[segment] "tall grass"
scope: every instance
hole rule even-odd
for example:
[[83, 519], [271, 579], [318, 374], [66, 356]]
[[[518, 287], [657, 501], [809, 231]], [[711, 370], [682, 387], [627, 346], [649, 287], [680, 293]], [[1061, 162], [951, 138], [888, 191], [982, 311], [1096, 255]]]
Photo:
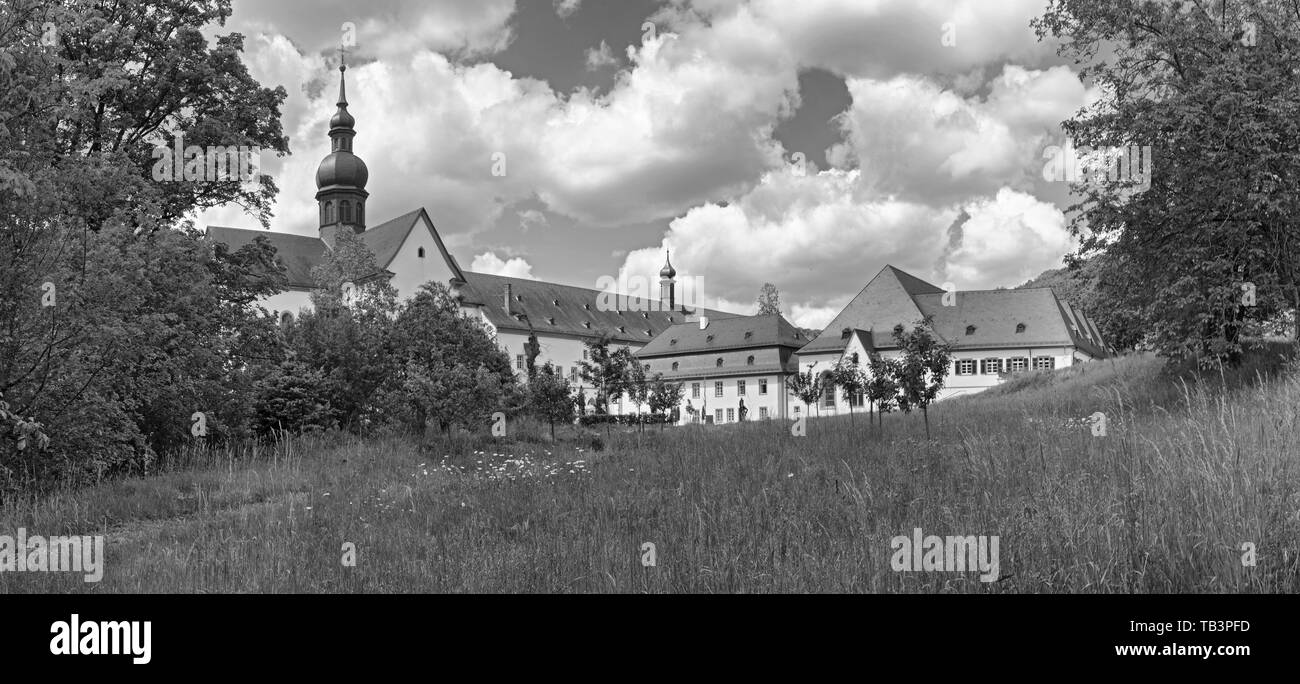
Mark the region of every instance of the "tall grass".
[[[360, 439], [339, 435], [284, 440], [260, 453], [197, 452], [154, 475], [7, 505], [0, 513], [0, 534], [24, 525], [31, 534], [107, 534], [109, 559], [101, 584], [84, 584], [76, 574], [0, 573], [0, 591], [237, 592], [1291, 592], [1300, 590], [1300, 490], [1295, 466], [1300, 447], [1300, 375], [1280, 372], [1273, 357], [1210, 375], [1171, 374], [1155, 359], [1134, 356], [1013, 379], [993, 392], [937, 404], [931, 411], [934, 440], [925, 440], [919, 416], [886, 415], [880, 427], [844, 418], [811, 418], [806, 437], [792, 437], [785, 422], [614, 432], [603, 446], [568, 427], [554, 444], [541, 426], [520, 424], [510, 438], [419, 445], [397, 436]], [[896, 572], [890, 569], [890, 539], [919, 527], [928, 535], [999, 535], [1002, 580], [984, 584], [975, 572]], [[1084, 419], [1098, 410], [1107, 416], [1107, 436], [1094, 437]], [[357, 545], [356, 567], [340, 564], [344, 541]], [[1241, 546], [1256, 544], [1257, 566], [1243, 567]], [[656, 566], [641, 565], [645, 542], [656, 544]]]

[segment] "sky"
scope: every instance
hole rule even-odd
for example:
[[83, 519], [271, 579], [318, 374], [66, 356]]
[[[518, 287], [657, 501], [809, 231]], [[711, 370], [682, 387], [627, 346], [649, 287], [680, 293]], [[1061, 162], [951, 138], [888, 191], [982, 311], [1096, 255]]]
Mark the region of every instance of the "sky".
[[[282, 122], [292, 155], [265, 164], [280, 188], [271, 230], [316, 235], [315, 170], [329, 150], [327, 127], [338, 91], [338, 48], [351, 22], [347, 92], [357, 131], [354, 149], [370, 168], [367, 219], [371, 226], [423, 206], [462, 268], [594, 288], [601, 277], [657, 279], [667, 249], [680, 277], [697, 277], [708, 307], [749, 314], [763, 282], [779, 287], [783, 312], [795, 325], [821, 329], [887, 263], [934, 283], [966, 290], [1012, 287], [1054, 267], [1075, 247], [1065, 211], [1073, 200], [1066, 185], [1043, 179], [1044, 149], [1065, 143], [1059, 124], [1099, 97], [1050, 41], [1039, 41], [1029, 22], [1045, 10], [1043, 0], [370, 0], [235, 0], [233, 17], [210, 34], [243, 33], [248, 70], [265, 86], [286, 88]], [[199, 224], [257, 228], [257, 221], [234, 206], [205, 211]]]

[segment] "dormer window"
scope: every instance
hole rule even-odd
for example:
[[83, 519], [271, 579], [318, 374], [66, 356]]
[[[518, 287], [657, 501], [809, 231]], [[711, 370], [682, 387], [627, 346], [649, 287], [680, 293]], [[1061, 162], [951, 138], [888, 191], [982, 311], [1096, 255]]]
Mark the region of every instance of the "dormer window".
[[553, 325], [555, 325], [555, 318], [553, 317], [548, 317], [547, 320], [548, 324]]
[[678, 362], [673, 362], [671, 366], [671, 370], [675, 372], [678, 371], [679, 366]]
[[755, 362], [755, 356], [751, 355], [747, 357], [746, 364], [748, 366], [753, 366]]
[[589, 329], [591, 328], [591, 322], [589, 321], [584, 321], [583, 324], [584, 328]]
[[648, 319], [648, 313], [644, 312], [641, 313], [643, 319]]
[[583, 306], [584, 310], [590, 310], [590, 305], [585, 303], [584, 304]]
[[723, 365], [723, 358], [720, 357], [716, 359], [716, 364], [714, 364], [718, 367], [722, 367]]
[[560, 300], [558, 299], [554, 299], [553, 302], [554, 306], [560, 306]]
[[965, 334], [969, 336], [974, 334], [976, 330], [976, 326], [972, 325], [968, 325], [965, 330]]
[[626, 333], [626, 327], [624, 326], [619, 326], [617, 330], [621, 333]]
[[1015, 332], [1018, 334], [1025, 332], [1026, 326], [1024, 323], [1017, 323]]
[[653, 336], [653, 330], [651, 329], [646, 329], [645, 332], [647, 336]]
[[744, 335], [745, 340], [746, 339], [751, 339], [753, 334], [752, 331], [746, 331]]
[[711, 342], [714, 340], [714, 336], [710, 334], [706, 336], [706, 342]]

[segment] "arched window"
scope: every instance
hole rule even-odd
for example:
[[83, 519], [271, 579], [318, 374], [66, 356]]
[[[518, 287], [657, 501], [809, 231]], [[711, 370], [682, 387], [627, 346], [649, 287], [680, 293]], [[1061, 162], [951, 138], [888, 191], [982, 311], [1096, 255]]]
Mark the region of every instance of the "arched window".
[[965, 330], [965, 334], [969, 336], [974, 334], [976, 330], [976, 326], [972, 325], [968, 325]]
[[344, 223], [352, 223], [352, 218], [351, 203], [344, 199], [340, 204], [341, 221]]
[[829, 371], [824, 371], [821, 375], [823, 386], [823, 399], [822, 404], [824, 408], [832, 409], [836, 406], [835, 389], [835, 385], [830, 379], [830, 375]]
[[425, 248], [421, 247], [417, 249], [417, 254], [418, 258], [425, 258]]
[[679, 366], [678, 362], [673, 362], [671, 366], [672, 371], [676, 372], [677, 371]]
[[322, 203], [320, 206], [320, 224], [323, 225], [327, 224], [326, 204]]
[[325, 223], [327, 224], [334, 223], [335, 220], [334, 215], [334, 206], [332, 201], [325, 201]]
[[1022, 333], [1026, 330], [1026, 325], [1022, 323], [1018, 323], [1016, 327], [1016, 333]]
[[747, 357], [746, 364], [748, 366], [753, 366], [755, 362], [755, 356], [751, 355]]
[[723, 360], [720, 356], [716, 361], [716, 366], [718, 367], [722, 367], [723, 365]]
[[358, 224], [364, 225], [365, 222], [364, 217], [364, 202], [358, 200], [356, 210], [357, 215], [356, 220]]

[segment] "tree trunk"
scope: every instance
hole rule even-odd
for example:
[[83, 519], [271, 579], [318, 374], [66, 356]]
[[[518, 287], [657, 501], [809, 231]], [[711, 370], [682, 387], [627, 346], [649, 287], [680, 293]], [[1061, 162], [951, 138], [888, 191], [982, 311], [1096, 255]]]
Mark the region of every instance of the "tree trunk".
[[928, 421], [928, 405], [922, 405], [927, 440], [931, 439], [930, 431], [930, 427]]
[[550, 422], [550, 433], [553, 443], [555, 440], [555, 426], [553, 418]]

